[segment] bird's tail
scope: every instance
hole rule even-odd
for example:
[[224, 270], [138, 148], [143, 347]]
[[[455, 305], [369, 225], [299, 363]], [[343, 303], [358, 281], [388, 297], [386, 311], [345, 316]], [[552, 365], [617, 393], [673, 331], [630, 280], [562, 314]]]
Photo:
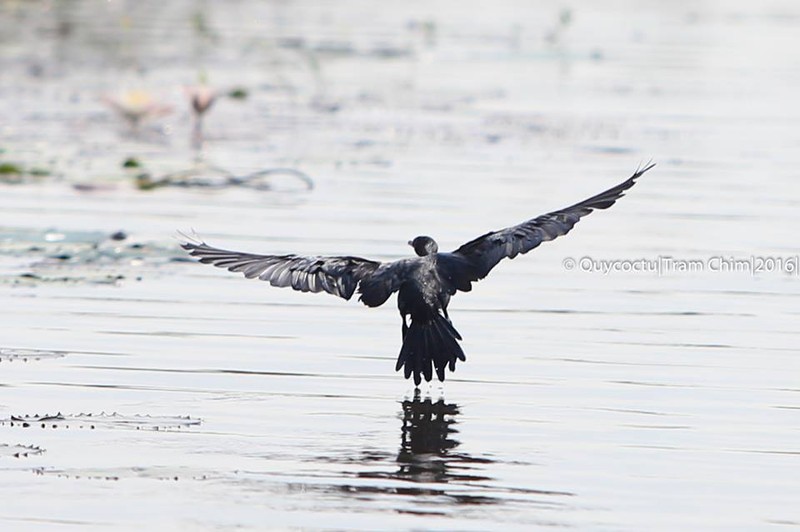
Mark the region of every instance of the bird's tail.
[[404, 377], [409, 378], [413, 373], [415, 385], [419, 385], [423, 376], [427, 382], [432, 380], [434, 367], [439, 381], [445, 381], [445, 369], [449, 365], [450, 370], [454, 371], [457, 358], [465, 362], [466, 357], [458, 342], [461, 336], [447, 318], [436, 312], [429, 320], [413, 320], [405, 335], [396, 366], [396, 371], [404, 368]]

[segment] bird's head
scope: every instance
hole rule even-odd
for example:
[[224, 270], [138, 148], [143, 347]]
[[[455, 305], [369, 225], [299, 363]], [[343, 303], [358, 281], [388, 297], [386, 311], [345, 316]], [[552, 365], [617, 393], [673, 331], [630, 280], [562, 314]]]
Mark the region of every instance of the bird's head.
[[438, 246], [434, 239], [427, 236], [418, 236], [407, 243], [413, 247], [417, 255], [421, 257], [437, 253], [438, 251]]

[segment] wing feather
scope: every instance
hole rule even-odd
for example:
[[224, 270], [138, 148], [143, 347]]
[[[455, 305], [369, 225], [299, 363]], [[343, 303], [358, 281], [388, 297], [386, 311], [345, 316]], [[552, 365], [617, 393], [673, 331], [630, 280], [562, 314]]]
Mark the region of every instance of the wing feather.
[[542, 243], [567, 234], [581, 218], [598, 209], [607, 209], [623, 196], [625, 191], [631, 188], [639, 177], [652, 168], [655, 164], [651, 164], [639, 169], [627, 180], [599, 194], [568, 207], [542, 215], [511, 227], [487, 233], [463, 245], [450, 254], [440, 254], [440, 261], [443, 265], [447, 275], [452, 279], [452, 284], [460, 290], [469, 291], [470, 283], [484, 278], [503, 258], [513, 259], [516, 255], [527, 253]]
[[259, 255], [215, 248], [199, 240], [195, 241], [187, 238], [187, 242], [181, 243], [182, 247], [201, 262], [242, 274], [247, 278], [268, 281], [272, 286], [289, 287], [302, 292], [325, 292], [349, 300], [359, 284], [381, 266], [379, 262], [351, 256], [313, 257], [293, 255]]

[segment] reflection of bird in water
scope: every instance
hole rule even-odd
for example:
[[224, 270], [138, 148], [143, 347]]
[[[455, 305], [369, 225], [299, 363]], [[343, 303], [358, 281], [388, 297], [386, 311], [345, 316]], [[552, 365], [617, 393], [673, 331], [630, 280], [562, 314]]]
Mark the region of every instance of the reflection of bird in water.
[[[380, 470], [367, 470], [356, 473], [360, 479], [405, 481], [401, 486], [395, 483], [383, 484], [360, 483], [354, 486], [345, 486], [346, 492], [399, 494], [415, 497], [424, 496], [445, 497], [457, 504], [489, 504], [500, 502], [495, 497], [482, 493], [477, 493], [470, 491], [493, 478], [481, 474], [485, 464], [493, 464], [493, 460], [486, 458], [477, 458], [465, 453], [456, 452], [461, 443], [453, 436], [458, 433], [455, 427], [458, 423], [459, 408], [456, 404], [445, 403], [443, 399], [434, 402], [429, 398], [422, 400], [417, 390], [413, 399], [402, 401], [402, 424], [400, 449], [394, 460], [389, 453], [368, 452], [356, 461], [361, 464], [381, 464]], [[425, 513], [437, 513], [429, 510]]]
[[[442, 398], [433, 403], [429, 397], [422, 401], [417, 393], [413, 400], [402, 401], [403, 419], [401, 447], [396, 460], [401, 467], [393, 477], [418, 482], [435, 482], [444, 483], [452, 481], [477, 480], [488, 480], [488, 477], [467, 474], [462, 471], [472, 469], [474, 464], [492, 462], [487, 459], [478, 459], [462, 453], [453, 452], [461, 443], [452, 436], [458, 432], [454, 427], [459, 410], [457, 404], [445, 403]], [[461, 469], [461, 473], [452, 471]]]
[[[403, 483], [361, 482], [354, 485], [343, 485], [338, 488], [348, 494], [357, 493], [365, 497], [371, 494], [402, 495], [412, 497], [433, 497], [423, 507], [401, 510], [429, 514], [444, 515], [448, 512], [439, 504], [446, 499], [449, 505], [487, 505], [522, 500], [522, 496], [533, 496], [540, 504], [542, 496], [571, 496], [569, 492], [511, 487], [498, 484], [497, 479], [486, 475], [486, 471], [497, 462], [493, 459], [474, 456], [457, 450], [462, 443], [455, 438], [460, 410], [458, 406], [440, 399], [434, 402], [429, 398], [422, 400], [417, 390], [413, 399], [401, 401], [402, 413], [401, 445], [395, 461], [390, 453], [370, 451], [351, 461], [366, 469], [355, 474], [359, 479], [404, 481]], [[379, 471], [372, 468], [373, 464], [381, 465]]]
[[568, 233], [580, 219], [597, 209], [609, 209], [653, 164], [636, 171], [630, 178], [614, 187], [574, 205], [533, 218], [515, 226], [487, 233], [461, 246], [453, 252], [440, 252], [437, 244], [431, 237], [419, 236], [409, 242], [417, 256], [386, 263], [351, 256], [311, 257], [292, 255], [258, 255], [214, 248], [201, 241], [190, 241], [181, 245], [202, 262], [242, 273], [247, 277], [268, 281], [272, 286], [288, 287], [305, 292], [326, 292], [349, 300], [358, 288], [360, 301], [371, 307], [382, 306], [394, 292], [398, 292], [398, 305], [402, 319], [403, 344], [396, 365], [397, 370], [404, 368], [405, 378], [413, 376], [416, 385], [432, 379], [434, 369], [440, 381], [444, 381], [446, 367], [454, 371], [457, 360], [466, 360], [458, 341], [462, 338], [451, 322], [447, 310], [450, 299], [457, 291], [470, 292], [473, 283], [484, 278], [501, 260], [529, 252], [540, 244]]

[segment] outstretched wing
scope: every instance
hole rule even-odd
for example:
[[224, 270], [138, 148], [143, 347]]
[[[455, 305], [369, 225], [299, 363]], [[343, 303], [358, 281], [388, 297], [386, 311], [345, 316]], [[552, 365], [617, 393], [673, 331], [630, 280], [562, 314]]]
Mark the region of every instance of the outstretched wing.
[[262, 255], [245, 253], [214, 248], [201, 241], [187, 241], [180, 245], [193, 256], [198, 257], [201, 263], [209, 264], [235, 272], [242, 272], [245, 277], [269, 282], [272, 286], [289, 287], [302, 292], [325, 292], [349, 300], [360, 282], [369, 276], [380, 266], [379, 262], [356, 257], [345, 256], [339, 257], [308, 257], [293, 255]]
[[655, 165], [651, 164], [642, 169], [639, 169], [627, 180], [612, 188], [569, 207], [542, 215], [515, 226], [488, 233], [465, 244], [450, 254], [441, 261], [453, 283], [459, 290], [469, 291], [471, 282], [484, 278], [503, 258], [513, 258], [520, 254], [527, 253], [542, 243], [567, 234], [580, 219], [597, 209], [607, 209], [623, 196], [625, 191], [631, 188], [639, 177]]

